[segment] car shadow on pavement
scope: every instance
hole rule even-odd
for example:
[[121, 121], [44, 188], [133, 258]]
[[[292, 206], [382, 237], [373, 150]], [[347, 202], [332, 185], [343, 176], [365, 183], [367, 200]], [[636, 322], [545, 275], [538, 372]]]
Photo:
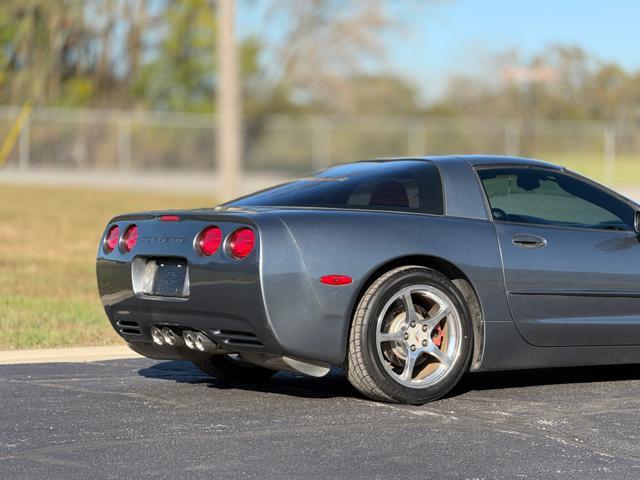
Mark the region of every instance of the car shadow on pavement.
[[[140, 370], [139, 374], [147, 378], [168, 380], [179, 383], [204, 384], [211, 388], [224, 390], [229, 389], [236, 389], [308, 398], [324, 398], [347, 397], [364, 398], [349, 383], [341, 369], [335, 367], [326, 377], [318, 378], [285, 372], [279, 372], [268, 381], [260, 383], [246, 383], [216, 379], [202, 373], [189, 361], [165, 361]], [[549, 385], [640, 380], [640, 365], [616, 365], [614, 366], [599, 366], [475, 373], [466, 375], [461, 381], [445, 398], [452, 398], [473, 391], [483, 391]]]
[[267, 381], [257, 383], [228, 381], [210, 377], [200, 372], [190, 361], [165, 361], [141, 370], [137, 373], [147, 378], [170, 380], [178, 383], [205, 384], [209, 387], [222, 390], [231, 389], [270, 393], [307, 398], [321, 398], [354, 397], [359, 395], [345, 377], [342, 370], [334, 367], [327, 376], [320, 378], [309, 377], [305, 375], [286, 372], [278, 372]]
[[448, 396], [456, 396], [471, 391], [478, 391], [553, 385], [605, 382], [640, 380], [640, 365], [610, 365], [608, 366], [564, 367], [557, 368], [492, 372], [471, 373], [464, 377], [460, 383], [452, 390]]

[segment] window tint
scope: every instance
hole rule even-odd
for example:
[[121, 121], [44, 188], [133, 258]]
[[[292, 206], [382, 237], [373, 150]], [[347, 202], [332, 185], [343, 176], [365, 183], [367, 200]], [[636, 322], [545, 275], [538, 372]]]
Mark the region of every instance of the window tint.
[[497, 168], [495, 169], [482, 169], [478, 172], [489, 201], [494, 219], [500, 221], [620, 230], [632, 229], [634, 216], [634, 211], [629, 205], [592, 185], [568, 175], [549, 170], [532, 168]]
[[429, 162], [418, 160], [401, 160], [403, 161], [361, 162], [329, 168], [312, 176], [285, 184], [232, 201], [227, 206], [284, 206], [341, 208], [387, 210], [434, 214], [443, 215], [443, 200], [441, 180], [437, 168]]

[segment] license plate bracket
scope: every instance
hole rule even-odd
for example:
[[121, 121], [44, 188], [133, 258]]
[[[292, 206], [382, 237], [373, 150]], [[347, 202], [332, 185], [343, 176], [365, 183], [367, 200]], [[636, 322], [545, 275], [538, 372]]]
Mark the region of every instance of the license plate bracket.
[[150, 258], [146, 262], [143, 285], [143, 294], [148, 295], [161, 297], [184, 298], [189, 296], [188, 265], [186, 259], [172, 258]]

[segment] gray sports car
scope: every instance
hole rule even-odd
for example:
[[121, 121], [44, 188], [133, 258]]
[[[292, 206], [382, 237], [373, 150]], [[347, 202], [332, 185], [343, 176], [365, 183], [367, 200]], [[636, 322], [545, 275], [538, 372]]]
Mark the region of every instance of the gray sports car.
[[640, 362], [640, 274], [639, 207], [628, 199], [559, 166], [530, 159], [486, 156], [452, 156], [374, 160], [342, 165], [211, 208], [185, 211], [135, 213], [116, 217], [108, 224], [98, 251], [97, 272], [100, 295], [111, 324], [133, 350], [154, 359], [188, 359], [208, 375], [240, 381], [262, 381], [281, 369], [322, 377], [333, 366], [343, 366], [350, 381], [362, 394], [380, 401], [420, 404], [445, 395], [467, 371], [477, 371]]

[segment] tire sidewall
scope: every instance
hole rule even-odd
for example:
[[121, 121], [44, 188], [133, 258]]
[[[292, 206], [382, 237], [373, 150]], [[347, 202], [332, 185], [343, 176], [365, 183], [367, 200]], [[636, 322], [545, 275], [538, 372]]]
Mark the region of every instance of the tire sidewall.
[[[454, 387], [468, 368], [471, 356], [471, 345], [473, 345], [473, 328], [469, 311], [462, 295], [452, 282], [438, 272], [422, 267], [417, 267], [400, 271], [389, 278], [382, 284], [371, 298], [364, 319], [363, 338], [360, 339], [363, 349], [365, 365], [378, 385], [384, 392], [395, 400], [404, 403], [419, 404], [436, 399], [444, 395]], [[448, 296], [457, 312], [460, 319], [461, 329], [461, 346], [460, 354], [451, 370], [442, 380], [431, 386], [423, 388], [413, 388], [397, 383], [386, 370], [382, 364], [377, 351], [376, 337], [377, 321], [383, 309], [392, 296], [402, 289], [416, 284], [423, 284], [430, 285], [440, 290]]]

